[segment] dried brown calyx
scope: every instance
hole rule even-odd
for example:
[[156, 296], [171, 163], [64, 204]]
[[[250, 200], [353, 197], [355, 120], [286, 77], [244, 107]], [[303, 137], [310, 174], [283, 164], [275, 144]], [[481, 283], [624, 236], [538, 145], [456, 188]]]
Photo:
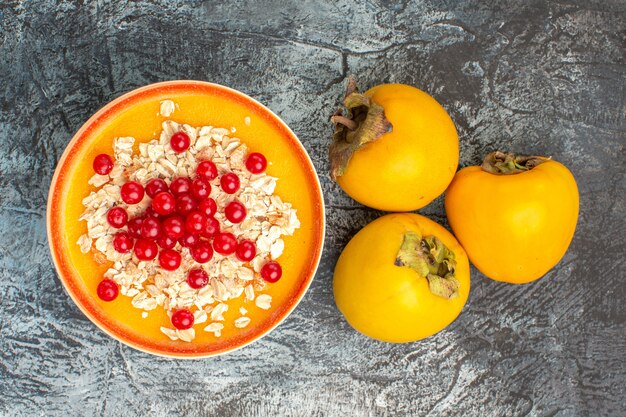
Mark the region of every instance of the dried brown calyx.
[[386, 133], [392, 132], [392, 125], [385, 116], [383, 107], [373, 101], [363, 94], [358, 92], [355, 80], [351, 75], [348, 79], [348, 83], [344, 100], [344, 106], [347, 111], [344, 115], [343, 109], [338, 109], [331, 118], [335, 128], [332, 142], [329, 149], [329, 156], [331, 164], [331, 176], [334, 181], [344, 173], [352, 155], [362, 147], [376, 140]]
[[550, 157], [538, 156], [528, 156], [518, 155], [511, 153], [507, 153], [499, 151], [489, 153], [485, 158], [481, 166], [484, 171], [498, 175], [510, 175], [528, 171], [540, 164], [552, 159]]
[[413, 269], [419, 276], [428, 280], [430, 292], [445, 299], [453, 299], [459, 296], [459, 282], [455, 276], [455, 272], [456, 262], [454, 253], [448, 248], [435, 236], [427, 236], [423, 237], [412, 231], [408, 231], [404, 233], [402, 244], [396, 256], [395, 265], [402, 267], [407, 267]]

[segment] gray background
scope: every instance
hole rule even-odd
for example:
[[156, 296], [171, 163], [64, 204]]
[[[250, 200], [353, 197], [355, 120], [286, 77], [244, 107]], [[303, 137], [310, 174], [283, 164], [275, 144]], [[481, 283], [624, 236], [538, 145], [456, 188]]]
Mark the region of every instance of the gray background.
[[[625, 120], [624, 1], [544, 1], [353, 1], [256, 3], [238, 0], [211, 3], [168, 1], [159, 6], [143, 1], [4, 1], [0, 6], [0, 139], [0, 415], [53, 415], [384, 416], [415, 415], [510, 416], [625, 416], [626, 406], [625, 274], [626, 234]], [[75, 131], [93, 112], [118, 95], [148, 83], [173, 79], [207, 80], [234, 87], [264, 102], [294, 129], [311, 155], [321, 177], [328, 210], [328, 231], [322, 264], [309, 292], [294, 313], [267, 338], [230, 355], [198, 361], [167, 360], [140, 353], [107, 337], [79, 312], [62, 288], [51, 263], [45, 235], [45, 206], [49, 183], [58, 158]], [[350, 329], [335, 307], [331, 287], [333, 266], [342, 248], [357, 230], [381, 214], [353, 202], [328, 178], [327, 145], [332, 131], [327, 118], [339, 100], [349, 73], [357, 75], [363, 88], [384, 82], [404, 82], [431, 92], [449, 111], [461, 135], [461, 166], [478, 163], [485, 153], [496, 148], [550, 155], [569, 166], [580, 184], [581, 212], [576, 237], [562, 262], [544, 278], [525, 287], [494, 283], [473, 270], [471, 296], [461, 316], [448, 329], [422, 342], [395, 346], [370, 340]], [[441, 198], [421, 212], [446, 224]]]

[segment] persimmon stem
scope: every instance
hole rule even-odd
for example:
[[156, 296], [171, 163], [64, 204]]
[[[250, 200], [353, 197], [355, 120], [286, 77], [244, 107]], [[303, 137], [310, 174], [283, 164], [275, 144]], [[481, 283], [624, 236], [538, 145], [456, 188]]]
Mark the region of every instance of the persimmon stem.
[[355, 131], [358, 126], [358, 124], [353, 120], [347, 117], [340, 115], [333, 115], [331, 118], [331, 122], [335, 124], [335, 125], [340, 124], [344, 125], [347, 128], [351, 131]]
[[356, 83], [353, 77], [349, 77], [344, 102], [345, 109], [339, 109], [330, 117], [335, 129], [332, 142], [329, 148], [329, 156], [331, 164], [331, 178], [336, 181], [338, 177], [343, 175], [353, 154], [363, 147], [377, 140], [383, 135], [392, 131], [393, 127], [385, 116], [383, 107], [364, 94], [359, 93], [356, 87]]
[[496, 151], [488, 154], [485, 158], [481, 166], [484, 171], [497, 175], [507, 175], [516, 174], [531, 170], [538, 165], [551, 159], [550, 157], [538, 156], [530, 156], [518, 155], [511, 153], [507, 153], [500, 151]]
[[403, 240], [400, 248], [396, 256], [395, 265], [401, 267], [406, 267], [414, 270], [420, 277], [428, 280], [430, 290], [433, 294], [446, 299], [452, 299], [458, 297], [460, 284], [455, 275], [456, 262], [454, 252], [448, 248], [436, 237], [432, 235], [423, 237], [412, 231], [406, 231], [403, 236]]

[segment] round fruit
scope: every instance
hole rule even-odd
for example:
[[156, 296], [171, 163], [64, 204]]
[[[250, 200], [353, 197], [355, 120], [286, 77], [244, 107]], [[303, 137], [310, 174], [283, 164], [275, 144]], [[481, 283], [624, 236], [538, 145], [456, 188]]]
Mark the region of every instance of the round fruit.
[[186, 216], [185, 223], [185, 229], [188, 233], [193, 234], [199, 234], [205, 230], [206, 224], [206, 216], [198, 211], [193, 211]]
[[261, 275], [264, 280], [271, 283], [275, 283], [281, 278], [282, 274], [282, 269], [279, 263], [272, 261], [268, 261], [261, 269]]
[[152, 207], [155, 212], [163, 216], [168, 215], [172, 213], [176, 210], [177, 206], [177, 201], [175, 197], [171, 193], [163, 191], [155, 195], [152, 202]]
[[172, 324], [176, 329], [183, 330], [188, 329], [192, 327], [194, 323], [194, 315], [189, 310], [185, 309], [181, 309], [173, 313], [171, 319]]
[[141, 231], [144, 218], [140, 216], [141, 217], [136, 217], [128, 221], [127, 225], [129, 234], [134, 238], [140, 238], [141, 236]]
[[454, 176], [458, 164], [459, 152], [458, 136], [454, 124], [442, 106], [428, 94], [414, 87], [401, 84], [385, 84], [377, 86], [361, 94], [357, 92], [354, 80], [350, 79], [344, 104], [352, 118], [344, 117], [339, 110], [332, 118], [336, 128], [330, 149], [331, 177], [336, 180], [346, 193], [362, 204], [384, 211], [412, 211], [423, 207], [442, 194]]
[[167, 191], [168, 187], [165, 181], [161, 179], [156, 178], [152, 179], [146, 184], [145, 189], [146, 194], [151, 198], [154, 198], [158, 193]]
[[190, 248], [194, 246], [199, 242], [199, 238], [198, 235], [187, 233], [186, 233], [179, 239], [179, 243], [184, 247]]
[[128, 215], [125, 209], [121, 207], [113, 207], [108, 211], [107, 216], [107, 220], [110, 225], [115, 228], [120, 228], [127, 224], [128, 219]]
[[197, 175], [211, 181], [212, 180], [218, 177], [218, 171], [216, 166], [213, 162], [209, 161], [203, 161], [198, 164], [196, 171]]
[[172, 215], [174, 216], [169, 217], [163, 221], [163, 229], [166, 235], [175, 239], [179, 239], [184, 235], [185, 229], [184, 221], [182, 217], [177, 215]]
[[196, 262], [201, 263], [205, 263], [211, 260], [213, 256], [213, 249], [208, 241], [202, 240], [190, 249], [190, 253], [192, 257]]
[[154, 210], [152, 206], [148, 206], [145, 210], [143, 214], [144, 219], [145, 218], [150, 217], [157, 219], [161, 219], [161, 215]]
[[240, 181], [237, 175], [233, 173], [225, 173], [220, 179], [220, 184], [223, 191], [229, 194], [233, 194], [239, 189], [240, 185]]
[[176, 210], [181, 214], [185, 215], [189, 213], [197, 208], [197, 202], [189, 193], [185, 193], [178, 196], [176, 200]]
[[190, 138], [186, 133], [182, 132], [177, 132], [172, 135], [170, 141], [170, 145], [172, 149], [177, 153], [181, 153], [185, 151], [189, 148], [190, 144]]
[[122, 200], [128, 204], [136, 204], [142, 201], [144, 194], [144, 189], [142, 185], [137, 182], [133, 181], [129, 181], [122, 185], [120, 192]]
[[158, 252], [158, 247], [156, 243], [152, 240], [141, 238], [136, 241], [134, 249], [135, 254], [139, 260], [147, 261], [152, 260], [157, 256]]
[[146, 239], [151, 239], [153, 240], [158, 238], [161, 234], [162, 226], [160, 222], [156, 219], [152, 217], [146, 217], [142, 223], [141, 232], [141, 236]]
[[458, 172], [446, 193], [445, 206], [448, 219], [455, 234], [467, 252], [472, 263], [484, 274], [494, 280], [520, 284], [530, 282], [541, 277], [557, 264], [566, 252], [575, 232], [579, 208], [579, 195], [576, 182], [570, 171], [557, 161], [542, 157], [522, 157], [495, 151], [486, 157], [482, 166], [467, 167]]
[[243, 262], [249, 262], [255, 257], [256, 253], [256, 248], [255, 243], [250, 240], [243, 240], [238, 243], [236, 254], [237, 258]]
[[264, 155], [260, 153], [251, 153], [246, 159], [245, 164], [248, 171], [254, 174], [259, 174], [266, 170], [267, 165], [267, 161]]
[[206, 220], [205, 228], [201, 233], [202, 236], [206, 238], [211, 238], [215, 236], [220, 230], [220, 225], [218, 221], [213, 217], [208, 217]]
[[113, 241], [113, 246], [115, 250], [119, 253], [128, 253], [132, 249], [133, 245], [133, 238], [126, 232], [119, 232], [115, 234]]
[[105, 154], [98, 154], [94, 159], [93, 164], [93, 168], [96, 173], [100, 175], [107, 175], [112, 171], [113, 167], [113, 160], [109, 155]]
[[226, 207], [224, 211], [226, 218], [233, 223], [237, 224], [242, 222], [245, 218], [247, 213], [246, 209], [244, 205], [238, 201], [231, 201]]
[[161, 248], [166, 249], [170, 249], [174, 248], [177, 242], [177, 239], [168, 235], [164, 233], [157, 239], [157, 243]]
[[164, 269], [170, 271], [174, 271], [180, 266], [181, 262], [181, 255], [178, 251], [171, 249], [163, 249], [159, 254], [159, 265]]
[[187, 282], [190, 287], [196, 289], [203, 288], [208, 284], [209, 278], [207, 274], [204, 270], [200, 269], [193, 269], [188, 272]]
[[192, 195], [198, 200], [202, 200], [206, 198], [210, 195], [211, 191], [211, 186], [208, 181], [202, 178], [197, 178], [192, 181], [191, 190]]
[[191, 180], [186, 177], [178, 177], [171, 181], [170, 190], [173, 195], [177, 197], [185, 193], [189, 193], [191, 186]]
[[219, 253], [224, 255], [228, 255], [234, 253], [237, 248], [237, 240], [235, 236], [231, 233], [224, 232], [220, 232], [215, 235], [213, 242], [213, 247], [215, 251]]
[[446, 229], [425, 217], [415, 214], [390, 214], [379, 218], [366, 226], [353, 237], [341, 254], [335, 268], [333, 285], [336, 304], [351, 326], [369, 337], [388, 342], [409, 342], [425, 338], [445, 328], [457, 317], [466, 302], [470, 288], [470, 273], [468, 259], [462, 247]]
[[97, 293], [98, 297], [104, 301], [110, 302], [118, 297], [119, 289], [116, 283], [110, 279], [104, 279], [97, 285]]
[[208, 217], [213, 217], [215, 214], [217, 210], [217, 205], [214, 199], [210, 198], [207, 198], [203, 200], [198, 204], [198, 210], [203, 213]]

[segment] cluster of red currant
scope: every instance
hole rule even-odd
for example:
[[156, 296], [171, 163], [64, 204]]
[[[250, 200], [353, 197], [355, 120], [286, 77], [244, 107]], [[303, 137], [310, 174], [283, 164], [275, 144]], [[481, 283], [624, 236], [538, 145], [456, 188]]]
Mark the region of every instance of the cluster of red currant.
[[[256, 255], [256, 244], [250, 240], [239, 240], [231, 233], [221, 231], [219, 222], [214, 216], [218, 209], [215, 200], [209, 197], [211, 190], [210, 182], [218, 177], [217, 165], [210, 161], [202, 161], [197, 166], [195, 179], [184, 177], [174, 178], [169, 185], [163, 179], [152, 179], [143, 186], [139, 182], [129, 181], [123, 184], [120, 191], [121, 199], [127, 204], [132, 205], [141, 202], [146, 194], [153, 200], [142, 215], [130, 219], [125, 209], [118, 206], [111, 208], [107, 214], [107, 221], [113, 227], [118, 229], [127, 226], [128, 231], [116, 232], [113, 241], [113, 248], [120, 253], [129, 253], [132, 249], [139, 260], [148, 261], [158, 258], [159, 265], [166, 270], [173, 271], [179, 268], [182, 254], [174, 248], [177, 242], [188, 249], [193, 259], [200, 264], [210, 261], [215, 252], [224, 255], [234, 255], [242, 262], [250, 262]], [[225, 217], [234, 224], [241, 223], [247, 216], [246, 207], [237, 200], [229, 202], [223, 209]], [[103, 301], [111, 301], [118, 296], [118, 285], [110, 279], [103, 279], [97, 289], [97, 294]], [[246, 159], [245, 164], [248, 171], [257, 174], [264, 172], [267, 166], [267, 159], [261, 153], [251, 153]], [[239, 177], [231, 171], [222, 175], [219, 181], [220, 187], [226, 194], [234, 194], [240, 187]], [[269, 261], [261, 268], [261, 276], [269, 283], [278, 281], [283, 273], [281, 267], [276, 261]], [[209, 276], [201, 269], [194, 269], [188, 272], [187, 282], [191, 288], [202, 288], [208, 284]], [[177, 329], [184, 329], [193, 326], [193, 313], [183, 309], [173, 313], [172, 322]], [[94, 160], [93, 165], [95, 172], [101, 175], [108, 175], [114, 166], [110, 155], [100, 154]], [[172, 136], [170, 146], [177, 154], [186, 151], [190, 143], [188, 135], [179, 131]]]

